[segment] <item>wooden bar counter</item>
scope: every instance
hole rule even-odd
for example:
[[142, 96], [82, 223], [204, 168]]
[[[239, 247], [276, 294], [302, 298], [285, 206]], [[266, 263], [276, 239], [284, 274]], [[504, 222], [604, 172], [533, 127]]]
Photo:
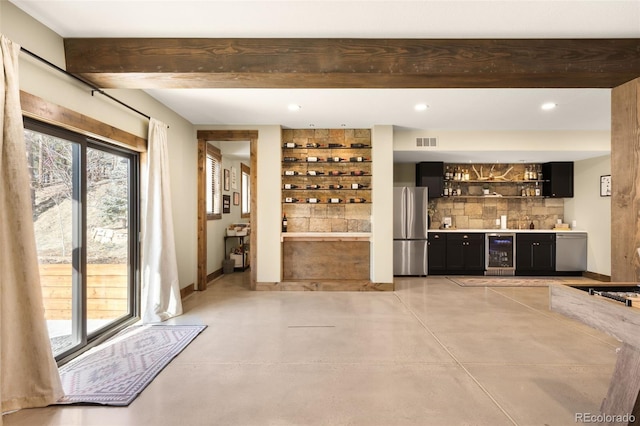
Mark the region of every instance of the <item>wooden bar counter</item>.
[[259, 290], [296, 290], [319, 291], [393, 291], [393, 284], [375, 284], [370, 281], [370, 251], [371, 233], [343, 232], [288, 232], [281, 234], [283, 280], [270, 286], [264, 285], [260, 286]]

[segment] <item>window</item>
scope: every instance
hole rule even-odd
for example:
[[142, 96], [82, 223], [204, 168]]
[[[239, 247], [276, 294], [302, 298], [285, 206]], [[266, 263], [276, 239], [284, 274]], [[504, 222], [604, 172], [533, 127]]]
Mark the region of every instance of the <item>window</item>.
[[250, 216], [250, 168], [244, 164], [241, 163], [241, 218], [249, 218]]
[[105, 333], [118, 328], [138, 315], [138, 308], [136, 304], [138, 259], [138, 153], [108, 145], [98, 140], [25, 118], [25, 139], [28, 155], [27, 159], [31, 178], [31, 193], [34, 225], [45, 315], [54, 356], [59, 360], [79, 351]]
[[207, 142], [206, 157], [206, 205], [207, 219], [211, 220], [216, 219], [221, 219], [222, 215], [221, 202], [221, 166], [222, 162], [221, 151]]

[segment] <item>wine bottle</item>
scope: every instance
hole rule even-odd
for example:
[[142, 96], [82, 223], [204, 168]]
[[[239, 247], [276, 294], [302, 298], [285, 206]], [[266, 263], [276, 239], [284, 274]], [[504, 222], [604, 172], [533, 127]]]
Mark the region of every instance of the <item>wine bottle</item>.
[[332, 170], [334, 171], [330, 171], [329, 174], [333, 176], [338, 176], [344, 174], [344, 172], [337, 170]]
[[299, 159], [296, 157], [284, 157], [283, 160], [285, 162], [297, 162]]
[[328, 201], [330, 203], [340, 203], [343, 201], [339, 198], [329, 198]]
[[320, 171], [310, 170], [311, 171], [307, 171], [307, 175], [312, 176], [316, 176], [323, 175], [324, 173]]
[[320, 148], [321, 146], [320, 144], [316, 143], [307, 143], [306, 146], [308, 148]]
[[368, 160], [364, 157], [360, 156], [356, 157], [350, 157], [350, 162], [363, 162]]
[[351, 203], [364, 203], [367, 201], [363, 198], [352, 198], [348, 201]]
[[366, 172], [364, 171], [361, 170], [357, 171], [351, 171], [351, 175], [356, 176], [361, 176], [366, 174]]
[[298, 175], [298, 172], [293, 170], [286, 170], [284, 174], [287, 176], [293, 176]]
[[354, 148], [368, 148], [369, 146], [362, 143], [353, 143], [349, 145], [351, 146], [349, 147]]
[[307, 198], [306, 201], [308, 203], [318, 203], [319, 201], [319, 199], [317, 198]]
[[297, 144], [293, 142], [288, 142], [284, 144], [284, 148], [296, 148], [297, 146]]
[[305, 189], [321, 189], [321, 186], [316, 184], [312, 184], [314, 185], [306, 185]]
[[284, 189], [294, 189], [298, 188], [298, 185], [292, 184], [284, 184]]
[[343, 185], [337, 184], [330, 184], [329, 187], [329, 189], [343, 189], [344, 187]]
[[286, 197], [285, 199], [285, 203], [296, 203], [300, 200], [299, 199], [290, 197]]
[[343, 145], [338, 143], [329, 143], [328, 146], [330, 148], [339, 148], [343, 147]]
[[286, 215], [286, 213], [283, 214], [282, 225], [282, 232], [287, 232], [288, 222]]
[[352, 183], [351, 185], [351, 189], [357, 189], [366, 188], [366, 185], [361, 184], [357, 183]]
[[309, 162], [316, 162], [321, 161], [318, 157], [312, 156], [308, 156], [310, 157], [307, 157], [306, 161]]

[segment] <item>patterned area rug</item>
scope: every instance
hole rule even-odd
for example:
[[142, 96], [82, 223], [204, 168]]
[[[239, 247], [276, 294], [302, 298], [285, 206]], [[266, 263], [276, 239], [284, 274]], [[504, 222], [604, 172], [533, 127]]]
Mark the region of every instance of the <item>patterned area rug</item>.
[[59, 369], [64, 390], [66, 394], [57, 404], [83, 404], [121, 406], [127, 406], [138, 396], [163, 368], [207, 327], [203, 326], [154, 325], [130, 327], [107, 341]]
[[484, 276], [472, 277], [457, 276], [446, 278], [460, 286], [467, 287], [547, 287], [550, 283], [563, 284], [574, 284], [596, 281], [583, 277], [518, 277], [510, 276], [490, 277]]

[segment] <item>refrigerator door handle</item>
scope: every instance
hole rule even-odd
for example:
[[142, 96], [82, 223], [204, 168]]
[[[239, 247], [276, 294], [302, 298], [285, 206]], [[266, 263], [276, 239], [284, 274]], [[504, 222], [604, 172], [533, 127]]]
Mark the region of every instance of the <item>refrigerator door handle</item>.
[[428, 238], [428, 227], [429, 229], [428, 220], [428, 206], [429, 202], [428, 197], [428, 192], [425, 188], [424, 193], [424, 195], [422, 199], [423, 206], [422, 207], [422, 213], [423, 211], [422, 217], [424, 234], [424, 238]]

